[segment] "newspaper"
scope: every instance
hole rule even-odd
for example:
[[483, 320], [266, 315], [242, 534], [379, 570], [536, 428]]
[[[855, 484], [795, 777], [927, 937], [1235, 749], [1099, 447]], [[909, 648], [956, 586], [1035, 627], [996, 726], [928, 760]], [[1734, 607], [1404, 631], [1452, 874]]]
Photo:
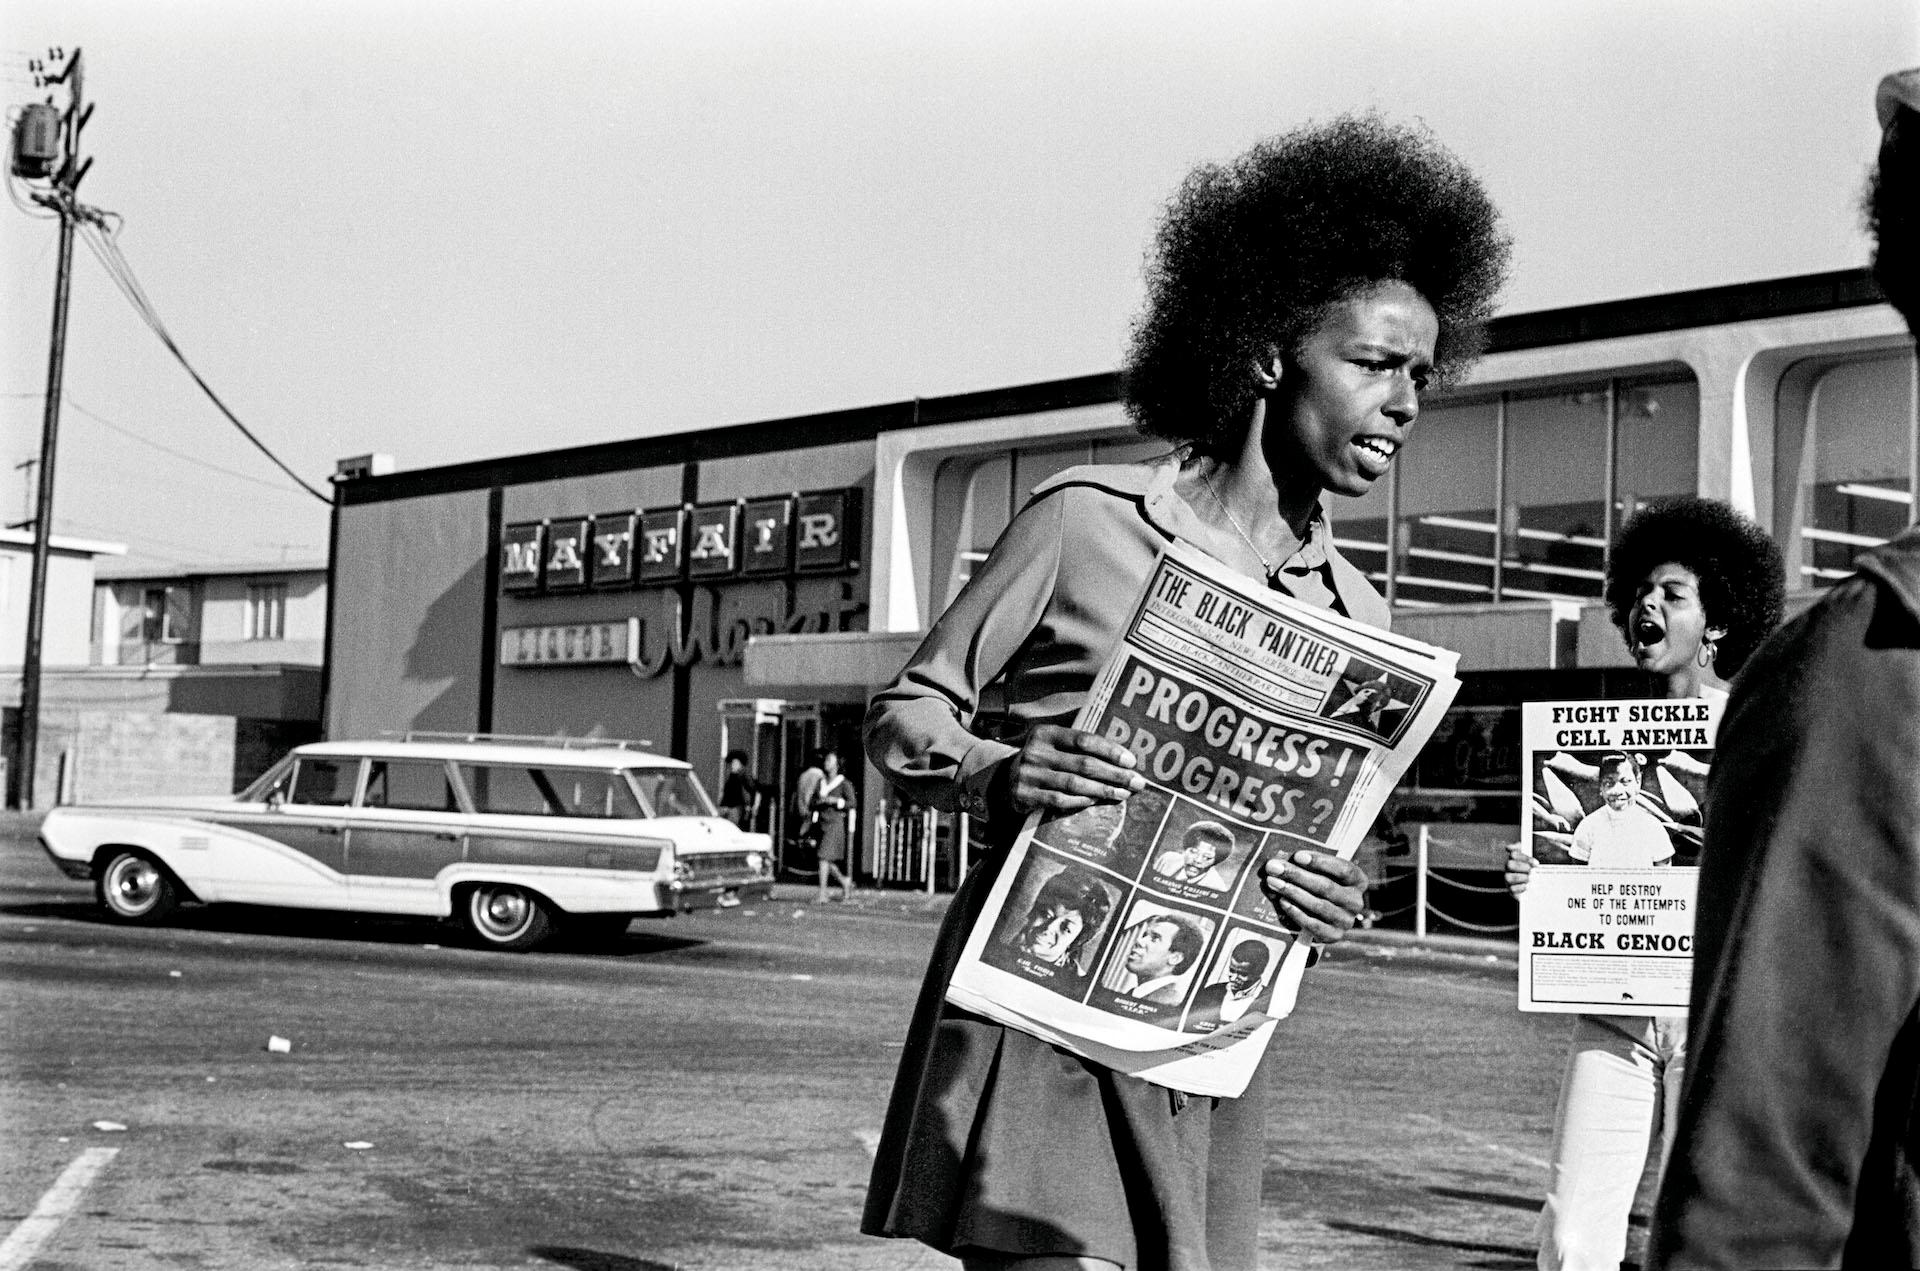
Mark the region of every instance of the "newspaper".
[[1279, 1020], [1292, 1011], [1309, 950], [1306, 938], [1282, 922], [1258, 881], [1265, 860], [1307, 850], [1352, 857], [1381, 806], [1454, 697], [1456, 654], [1391, 635], [1260, 587], [1178, 542], [1165, 550], [1075, 724], [1131, 748], [1149, 785], [1126, 801], [1062, 816], [1031, 815], [985, 902], [949, 984], [948, 1001], [1114, 1068], [1187, 1093], [1235, 1097], [1244, 1090]]
[[1685, 1013], [1689, 1000], [1697, 861], [1703, 833], [1701, 809], [1718, 726], [1721, 702], [1702, 699], [1528, 703], [1522, 707], [1522, 836], [1538, 863], [1520, 900], [1519, 1008], [1524, 1011], [1598, 1013], [1641, 1016]]

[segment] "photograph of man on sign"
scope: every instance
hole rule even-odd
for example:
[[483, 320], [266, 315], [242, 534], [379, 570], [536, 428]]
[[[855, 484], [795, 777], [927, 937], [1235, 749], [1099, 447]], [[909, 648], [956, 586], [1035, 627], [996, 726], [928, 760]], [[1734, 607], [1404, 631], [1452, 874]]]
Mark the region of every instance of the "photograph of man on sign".
[[1695, 864], [1702, 832], [1700, 804], [1711, 752], [1670, 751], [1649, 762], [1643, 754], [1629, 750], [1558, 751], [1537, 760], [1531, 811], [1534, 859], [1540, 864], [1577, 864], [1603, 868], [1633, 868]]

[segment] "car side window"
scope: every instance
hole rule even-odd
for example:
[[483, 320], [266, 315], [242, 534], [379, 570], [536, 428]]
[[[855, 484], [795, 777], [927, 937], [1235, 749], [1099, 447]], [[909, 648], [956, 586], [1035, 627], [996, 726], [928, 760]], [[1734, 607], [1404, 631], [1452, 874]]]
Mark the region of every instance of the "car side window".
[[460, 764], [459, 768], [477, 812], [504, 815], [562, 815], [560, 801], [557, 794], [538, 772], [519, 765], [495, 764]]
[[478, 812], [512, 815], [539, 815], [602, 819], [611, 818], [629, 819], [643, 817], [644, 813], [620, 773], [606, 770], [493, 764], [460, 764], [460, 770]]
[[439, 761], [397, 760], [374, 759], [370, 763], [367, 785], [362, 800], [362, 807], [431, 812], [452, 812], [460, 810], [444, 763]]
[[288, 802], [294, 804], [344, 807], [352, 802], [358, 775], [359, 758], [303, 757], [296, 761]]
[[544, 775], [559, 797], [569, 816], [589, 818], [639, 818], [644, 814], [620, 773], [602, 770], [574, 769], [545, 769]]
[[685, 816], [713, 816], [716, 812], [691, 773], [676, 769], [632, 770], [631, 775], [654, 815], [662, 817]]

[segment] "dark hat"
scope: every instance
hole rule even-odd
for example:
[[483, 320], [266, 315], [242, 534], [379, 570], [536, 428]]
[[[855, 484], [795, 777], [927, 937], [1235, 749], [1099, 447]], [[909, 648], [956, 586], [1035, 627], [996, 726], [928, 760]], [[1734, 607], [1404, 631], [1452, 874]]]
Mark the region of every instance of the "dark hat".
[[1920, 114], [1920, 66], [1888, 74], [1879, 83], [1875, 97], [1876, 112], [1881, 129], [1885, 130], [1892, 122], [1896, 109], [1901, 106]]

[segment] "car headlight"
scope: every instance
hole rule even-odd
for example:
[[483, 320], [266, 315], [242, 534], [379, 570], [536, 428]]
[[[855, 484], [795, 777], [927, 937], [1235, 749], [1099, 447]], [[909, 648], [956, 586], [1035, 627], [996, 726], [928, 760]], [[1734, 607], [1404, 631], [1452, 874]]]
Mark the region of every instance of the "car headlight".
[[765, 864], [765, 860], [760, 852], [750, 852], [746, 855], [745, 862], [748, 869], [756, 873], [761, 872]]

